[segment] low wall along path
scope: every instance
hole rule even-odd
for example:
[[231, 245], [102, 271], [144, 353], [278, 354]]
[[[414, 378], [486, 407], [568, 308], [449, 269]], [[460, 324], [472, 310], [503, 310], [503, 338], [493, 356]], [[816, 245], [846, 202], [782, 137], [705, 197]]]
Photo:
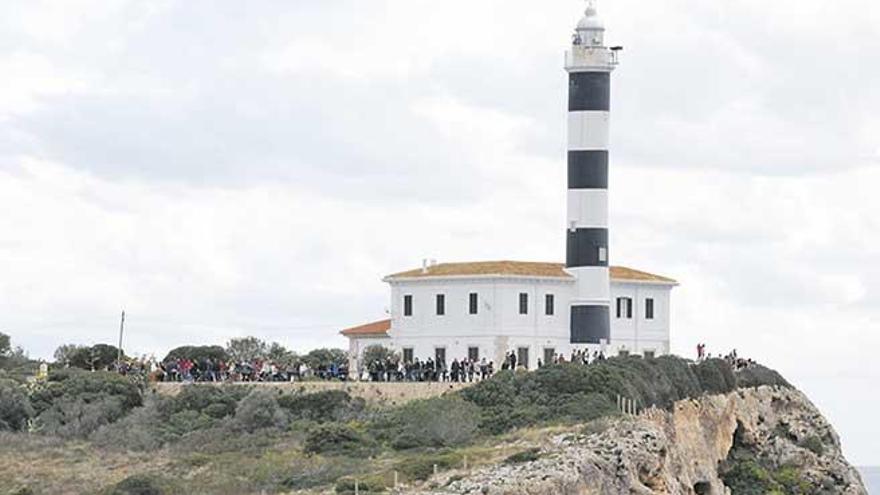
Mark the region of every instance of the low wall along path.
[[[314, 393], [333, 390], [338, 390], [346, 392], [353, 397], [359, 397], [371, 404], [393, 406], [403, 404], [413, 400], [430, 398], [440, 396], [448, 392], [458, 391], [473, 385], [472, 383], [413, 382], [317, 382], [250, 382], [234, 383], [238, 386], [266, 389], [275, 389], [283, 392], [296, 393]], [[152, 384], [153, 390], [160, 394], [173, 396], [179, 394], [184, 387], [196, 387], [225, 386], [221, 383], [192, 383], [167, 382]]]

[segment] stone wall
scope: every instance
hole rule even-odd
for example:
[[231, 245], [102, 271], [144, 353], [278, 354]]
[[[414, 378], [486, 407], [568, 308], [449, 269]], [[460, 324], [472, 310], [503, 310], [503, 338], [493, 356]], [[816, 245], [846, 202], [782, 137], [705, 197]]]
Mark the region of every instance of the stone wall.
[[[278, 390], [285, 392], [312, 393], [333, 390], [339, 390], [344, 391], [355, 397], [363, 398], [369, 403], [376, 405], [399, 405], [413, 400], [435, 397], [465, 388], [473, 384], [461, 383], [436, 383], [432, 382], [416, 383], [405, 382], [401, 383], [347, 382], [283, 382], [279, 383], [244, 383], [236, 385], [263, 389]], [[176, 395], [185, 387], [195, 386], [199, 387], [222, 386], [222, 384], [202, 383], [193, 384], [175, 383], [155, 383], [152, 388], [158, 393], [166, 395]]]

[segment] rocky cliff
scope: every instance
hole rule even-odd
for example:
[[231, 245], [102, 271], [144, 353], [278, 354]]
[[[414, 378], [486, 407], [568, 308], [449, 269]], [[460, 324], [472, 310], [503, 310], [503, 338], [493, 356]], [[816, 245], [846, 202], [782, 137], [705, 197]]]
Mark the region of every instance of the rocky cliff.
[[587, 426], [574, 433], [555, 436], [530, 455], [528, 462], [502, 464], [466, 474], [454, 473], [434, 483], [445, 486], [426, 493], [517, 494], [723, 494], [727, 493], [867, 494], [856, 470], [843, 458], [837, 434], [805, 396], [794, 389], [778, 387], [761, 387], [676, 403], [671, 411], [649, 410], [636, 417], [623, 417]]

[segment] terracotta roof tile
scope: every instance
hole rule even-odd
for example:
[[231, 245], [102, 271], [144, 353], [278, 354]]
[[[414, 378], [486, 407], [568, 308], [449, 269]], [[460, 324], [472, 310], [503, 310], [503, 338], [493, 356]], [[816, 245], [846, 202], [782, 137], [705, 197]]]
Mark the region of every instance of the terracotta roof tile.
[[[552, 263], [505, 261], [490, 261], [486, 262], [445, 263], [428, 267], [424, 270], [418, 269], [398, 273], [387, 276], [385, 280], [430, 278], [429, 277], [482, 276], [521, 276], [563, 278], [571, 278], [561, 263]], [[612, 266], [610, 270], [611, 280], [650, 282], [673, 284], [677, 283], [673, 279], [625, 267]]]
[[344, 336], [348, 337], [357, 336], [378, 336], [387, 335], [387, 333], [390, 329], [391, 325], [391, 320], [389, 319], [379, 321], [346, 329], [339, 332]]

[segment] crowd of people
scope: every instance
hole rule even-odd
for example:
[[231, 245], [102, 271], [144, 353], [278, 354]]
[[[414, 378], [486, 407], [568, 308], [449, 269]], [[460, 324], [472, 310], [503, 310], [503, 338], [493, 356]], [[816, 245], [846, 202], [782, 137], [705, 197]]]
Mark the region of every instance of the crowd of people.
[[326, 366], [320, 365], [313, 369], [302, 363], [280, 364], [270, 360], [258, 359], [250, 361], [230, 362], [208, 358], [202, 359], [190, 359], [186, 358], [172, 359], [162, 362], [152, 358], [143, 357], [139, 359], [130, 359], [108, 365], [105, 370], [128, 376], [145, 376], [151, 381], [164, 382], [280, 382], [299, 381], [307, 379], [332, 380], [348, 380], [348, 368], [346, 364], [339, 365], [332, 363]]
[[315, 378], [323, 380], [346, 380], [348, 376], [347, 365], [332, 363], [328, 365], [321, 365], [312, 369], [302, 362], [285, 364], [280, 364], [270, 360], [256, 359], [249, 361], [230, 362], [207, 358], [200, 360], [182, 358], [160, 363], [154, 371], [156, 381], [179, 382], [282, 382], [299, 381], [309, 378]]
[[[588, 350], [575, 350], [571, 352], [568, 361], [563, 354], [555, 354], [551, 363], [543, 363], [540, 359], [536, 362], [539, 369], [548, 364], [563, 364], [567, 363], [587, 365], [605, 360], [606, 357], [603, 351], [595, 351], [591, 354]], [[512, 364], [512, 368], [516, 368], [516, 355], [512, 351], [508, 356], [508, 361]]]
[[[417, 358], [407, 362], [393, 356], [367, 363], [363, 368], [350, 375], [347, 364], [333, 363], [310, 368], [302, 362], [282, 364], [266, 359], [258, 359], [234, 362], [210, 358], [198, 359], [178, 358], [163, 362], [145, 356], [139, 359], [128, 360], [108, 366], [108, 370], [125, 375], [147, 376], [151, 381], [168, 382], [288, 382], [312, 379], [345, 381], [358, 378], [375, 382], [441, 382], [468, 383], [485, 380], [492, 377], [496, 371], [495, 363], [484, 358], [478, 360], [469, 358], [455, 359], [449, 364], [439, 359], [421, 360]], [[546, 363], [538, 359], [536, 368], [567, 363], [586, 365], [606, 360], [606, 356], [603, 351], [573, 350], [569, 356], [554, 354], [551, 361]], [[715, 356], [707, 352], [706, 344], [700, 343], [697, 347], [697, 363], [714, 358], [725, 359], [736, 371], [751, 367], [755, 361], [739, 357], [735, 349], [728, 354]], [[516, 351], [507, 352], [499, 369], [504, 370], [527, 370], [529, 365], [519, 360]]]
[[729, 363], [735, 371], [739, 371], [748, 368], [756, 363], [752, 359], [748, 359], [739, 357], [736, 349], [723, 356], [721, 354], [713, 357], [712, 353], [706, 353], [706, 344], [700, 342], [697, 346], [697, 361], [699, 362], [715, 358], [722, 359]]
[[448, 367], [445, 362], [429, 358], [424, 361], [416, 358], [410, 362], [396, 361], [389, 357], [384, 360], [375, 360], [367, 364], [367, 377], [370, 381], [379, 382], [405, 381], [412, 382], [471, 382], [485, 380], [491, 377], [495, 371], [494, 363], [483, 358], [478, 361], [470, 359], [454, 359]]
[[[366, 364], [361, 378], [375, 382], [441, 382], [468, 383], [485, 380], [493, 376], [496, 371], [495, 363], [484, 358], [478, 360], [469, 358], [455, 359], [448, 365], [443, 361], [430, 358], [423, 361], [418, 358], [408, 361], [402, 361], [389, 356], [383, 359], [376, 359]], [[555, 354], [551, 363], [544, 363], [541, 359], [537, 359], [537, 368], [542, 368], [549, 364], [573, 363], [586, 365], [607, 359], [602, 351], [573, 351], [568, 359], [562, 354]], [[528, 365], [518, 360], [516, 352], [512, 351], [506, 354], [500, 370], [528, 370]]]

